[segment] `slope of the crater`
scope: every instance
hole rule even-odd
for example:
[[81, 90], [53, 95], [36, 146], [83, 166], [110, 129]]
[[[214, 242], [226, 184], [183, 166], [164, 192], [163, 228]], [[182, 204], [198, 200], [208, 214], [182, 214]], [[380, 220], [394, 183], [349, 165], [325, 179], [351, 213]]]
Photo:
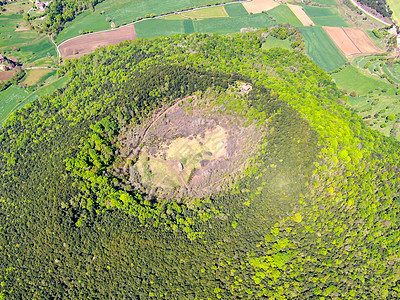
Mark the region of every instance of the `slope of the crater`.
[[[329, 76], [302, 54], [277, 49], [261, 52], [262, 31], [244, 35], [224, 36], [198, 34], [139, 41], [99, 50], [94, 54], [79, 60], [67, 61], [65, 67], [73, 79], [63, 92], [31, 104], [26, 109], [13, 114], [1, 132], [0, 218], [2, 226], [0, 240], [1, 251], [0, 288], [4, 297], [55, 298], [127, 297], [160, 298], [306, 297], [328, 297], [349, 298], [364, 294], [368, 298], [394, 298], [398, 296], [398, 213], [399, 209], [398, 144], [367, 129], [359, 118], [344, 108], [340, 94]], [[233, 110], [240, 110], [247, 119], [268, 124], [265, 133], [243, 171], [224, 191], [201, 198], [183, 202], [158, 198], [126, 184], [121, 168], [127, 163], [120, 155], [123, 146], [118, 138], [159, 111], [199, 91], [211, 91], [220, 97], [237, 81], [247, 82], [254, 88]]]

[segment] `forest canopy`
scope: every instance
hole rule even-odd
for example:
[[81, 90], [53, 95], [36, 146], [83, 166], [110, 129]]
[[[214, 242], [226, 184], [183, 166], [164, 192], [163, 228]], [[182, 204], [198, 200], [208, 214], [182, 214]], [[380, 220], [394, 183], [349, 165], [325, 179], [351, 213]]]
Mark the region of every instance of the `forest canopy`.
[[[277, 27], [248, 33], [223, 36], [203, 34], [182, 35], [130, 42], [99, 49], [93, 54], [64, 62], [60, 74], [69, 73], [70, 81], [66, 88], [27, 105], [24, 109], [13, 113], [0, 132], [0, 295], [4, 298], [66, 298], [70, 299], [107, 298], [165, 299], [223, 298], [337, 298], [393, 299], [399, 297], [399, 143], [370, 130], [358, 116], [343, 105], [346, 100], [328, 75], [303, 54], [303, 45], [296, 30], [290, 27]], [[266, 51], [261, 50], [262, 43], [270, 34], [290, 41], [293, 51], [276, 48]], [[177, 177], [155, 187], [153, 178], [161, 178], [157, 167]], [[220, 188], [207, 190], [207, 178], [212, 178]], [[241, 148], [226, 146], [239, 144], [240, 132], [247, 136]], [[237, 167], [235, 171], [222, 162], [231, 159]], [[184, 138], [185, 152], [175, 151]], [[198, 186], [208, 193], [189, 193]], [[180, 116], [184, 123], [174, 124], [175, 116]]]

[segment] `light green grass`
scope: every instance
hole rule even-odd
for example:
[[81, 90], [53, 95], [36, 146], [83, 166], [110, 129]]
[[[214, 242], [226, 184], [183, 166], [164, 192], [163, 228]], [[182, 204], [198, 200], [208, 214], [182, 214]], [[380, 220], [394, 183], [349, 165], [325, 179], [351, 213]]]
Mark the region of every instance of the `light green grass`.
[[185, 32], [184, 20], [176, 20], [154, 19], [146, 20], [139, 22], [135, 25], [136, 33], [138, 38], [152, 38], [162, 36], [166, 36], [178, 34], [184, 34]]
[[110, 28], [110, 23], [106, 21], [106, 18], [110, 18], [117, 26], [130, 23], [140, 18], [152, 15], [159, 15], [167, 13], [206, 5], [212, 3], [208, 0], [166, 0], [162, 1], [154, 0], [107, 0], [95, 6], [95, 12], [87, 11], [81, 14], [73, 21], [67, 24], [62, 32], [56, 37], [56, 41], [58, 44], [72, 37], [79, 35], [79, 30], [90, 31], [96, 31], [108, 29]]
[[25, 98], [28, 94], [28, 91], [15, 85], [13, 85], [8, 88], [0, 93], [0, 123], [3, 123], [4, 121], [7, 117], [13, 110], [18, 103], [20, 101]]
[[270, 15], [275, 18], [276, 22], [282, 24], [290, 24], [297, 27], [302, 25], [301, 21], [300, 21], [288, 6], [284, 5], [280, 5], [266, 12]]
[[301, 27], [301, 31], [304, 37], [306, 45], [306, 52], [314, 61], [317, 64], [323, 69], [328, 72], [333, 71], [345, 64], [347, 60], [323, 29], [324, 28], [318, 27]]
[[[400, 96], [392, 95], [371, 95], [367, 97], [348, 97], [348, 106], [356, 110], [359, 115], [363, 118], [365, 123], [371, 128], [387, 136], [391, 136], [391, 131], [393, 127], [397, 122], [397, 120], [400, 116]], [[400, 140], [400, 136], [399, 131], [396, 136], [392, 136], [398, 140]], [[389, 116], [394, 116], [394, 119], [390, 120]]]
[[336, 6], [338, 5], [336, 1], [334, 0], [312, 0], [312, 2], [326, 6]]
[[245, 9], [241, 3], [233, 3], [224, 6], [226, 11], [230, 17], [234, 17], [247, 16], [248, 14], [247, 10]]
[[169, 15], [164, 17], [165, 20], [182, 20], [187, 19], [187, 18], [178, 13], [176, 14]]
[[36, 69], [32, 70], [28, 70], [23, 81], [23, 83], [29, 85], [27, 86], [31, 86], [35, 85], [41, 81], [43, 77], [44, 77], [50, 73], [53, 72], [54, 74], [54, 71], [50, 69]]
[[[42, 87], [34, 92], [29, 94], [27, 90], [20, 88], [17, 86], [11, 86], [17, 88], [19, 88], [14, 91], [9, 91], [16, 95], [13, 99], [13, 102], [8, 105], [7, 112], [0, 117], [0, 126], [2, 126], [7, 119], [11, 113], [24, 107], [29, 103], [34, 101], [45, 95], [50, 95], [58, 89], [63, 88], [69, 80], [68, 75], [58, 79], [52, 83]], [[7, 95], [3, 95], [4, 91], [0, 93], [0, 106], [3, 98], [7, 98]], [[7, 92], [11, 87], [6, 90]]]
[[384, 50], [386, 49], [386, 44], [383, 38], [377, 38], [374, 33], [370, 30], [367, 30], [366, 32], [367, 34], [374, 43], [376, 45], [381, 49]]
[[[371, 75], [351, 65], [344, 68], [344, 69], [337, 73], [332, 74], [332, 76], [335, 80], [337, 85], [340, 89], [345, 89], [349, 92], [356, 91], [358, 95], [364, 96], [372, 93], [376, 94], [381, 93], [388, 95], [394, 95], [396, 91], [396, 87], [392, 85], [388, 82], [376, 76]], [[382, 90], [387, 91], [382, 93]]]
[[396, 0], [386, 0], [386, 1], [390, 8], [393, 12], [393, 14], [392, 16], [399, 26], [400, 24], [400, 1]]
[[307, 14], [317, 26], [321, 26], [342, 27], [348, 27], [349, 25], [340, 15], [337, 10], [338, 9], [332, 8], [322, 7], [304, 6], [304, 10]]
[[288, 39], [284, 40], [281, 40], [272, 36], [269, 36], [263, 44], [262, 47], [262, 49], [268, 50], [277, 47], [289, 50], [293, 50], [290, 42]]
[[218, 7], [214, 7], [204, 8], [183, 13], [181, 14], [184, 16], [192, 19], [201, 18], [211, 18], [224, 17], [228, 17], [228, 15], [223, 6], [216, 6]]
[[265, 14], [255, 14], [241, 17], [229, 18], [221, 18], [207, 19], [196, 21], [194, 23], [195, 32], [214, 33], [218, 33], [222, 34], [229, 33], [240, 32], [240, 29], [249, 27], [256, 28], [262, 28], [271, 26], [276, 24], [270, 17]]
[[55, 37], [55, 42], [58, 44], [70, 38], [80, 35], [80, 32], [85, 31], [99, 31], [108, 29], [112, 29], [110, 23], [106, 21], [107, 16], [100, 14], [96, 9], [96, 12], [87, 11], [77, 16], [72, 22], [68, 23], [62, 32]]

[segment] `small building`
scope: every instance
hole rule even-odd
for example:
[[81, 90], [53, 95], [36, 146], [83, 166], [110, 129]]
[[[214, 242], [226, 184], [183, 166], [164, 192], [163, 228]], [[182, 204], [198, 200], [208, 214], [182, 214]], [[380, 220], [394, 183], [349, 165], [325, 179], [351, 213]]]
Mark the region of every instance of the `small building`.
[[241, 87], [240, 92], [248, 94], [252, 89], [252, 86], [248, 84], [242, 84]]
[[183, 172], [184, 166], [180, 161], [178, 164], [178, 169], [181, 173], [182, 170]]
[[47, 6], [49, 2], [35, 2], [35, 4], [36, 8], [40, 10], [44, 10]]

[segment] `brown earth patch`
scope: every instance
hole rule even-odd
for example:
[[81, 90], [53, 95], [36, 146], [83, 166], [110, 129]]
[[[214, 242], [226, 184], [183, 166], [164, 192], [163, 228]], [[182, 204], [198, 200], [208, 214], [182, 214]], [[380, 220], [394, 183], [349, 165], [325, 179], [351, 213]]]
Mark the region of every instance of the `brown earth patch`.
[[96, 48], [103, 46], [107, 46], [117, 44], [123, 41], [130, 40], [136, 40], [137, 38], [134, 24], [126, 26], [110, 31], [83, 35], [73, 39], [65, 42], [60, 45], [59, 49], [62, 57], [65, 58], [71, 58], [80, 57], [86, 54], [94, 52]]
[[383, 53], [372, 41], [363, 30], [357, 28], [327, 27], [323, 27], [326, 32], [330, 37], [338, 48], [339, 48], [346, 57], [350, 57], [361, 54], [372, 54]]
[[15, 73], [15, 71], [0, 71], [0, 81], [5, 81], [11, 79]]
[[296, 16], [302, 23], [305, 26], [313, 26], [315, 25], [313, 21], [311, 19], [301, 7], [302, 6], [288, 4], [288, 6]]
[[[235, 114], [227, 113], [222, 113], [223, 109], [221, 106], [214, 106], [206, 100], [192, 96], [178, 101], [172, 106], [155, 115], [146, 127], [137, 126], [125, 132], [119, 139], [121, 144], [120, 155], [124, 164], [117, 173], [124, 174], [129, 174], [129, 181], [132, 187], [151, 194], [156, 194], [161, 197], [171, 197], [202, 196], [211, 194], [227, 188], [232, 180], [246, 167], [248, 160], [257, 149], [260, 140], [265, 134], [265, 125], [246, 124], [246, 119]], [[243, 97], [241, 94], [234, 97]]]
[[260, 13], [264, 11], [267, 11], [271, 9], [280, 5], [280, 4], [272, 0], [254, 0], [250, 2], [246, 2], [242, 3], [242, 4], [249, 14], [250, 13]]
[[354, 55], [361, 54], [361, 52], [359, 48], [353, 42], [350, 38], [341, 27], [323, 27], [325, 31], [336, 45], [342, 52], [346, 57], [349, 57]]

